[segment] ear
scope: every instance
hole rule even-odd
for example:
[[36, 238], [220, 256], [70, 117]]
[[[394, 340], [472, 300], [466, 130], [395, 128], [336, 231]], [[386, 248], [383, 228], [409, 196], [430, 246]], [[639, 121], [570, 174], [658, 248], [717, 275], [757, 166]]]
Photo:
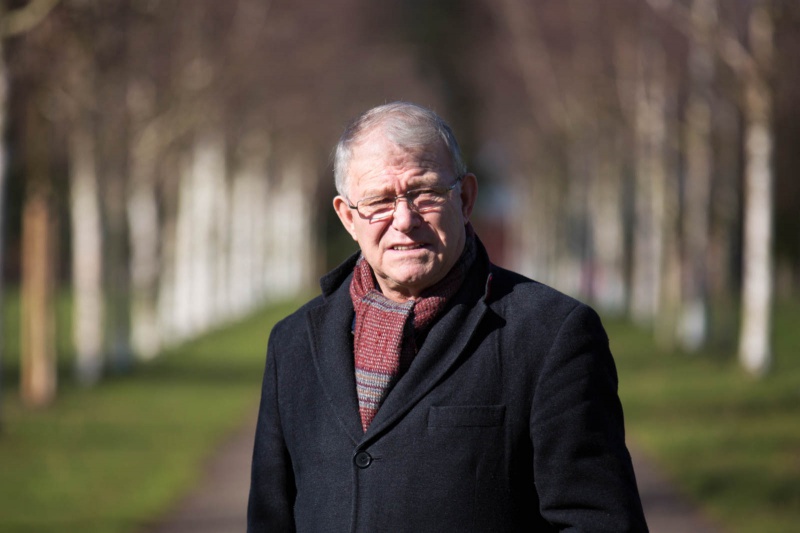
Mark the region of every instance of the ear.
[[465, 223], [468, 222], [474, 207], [477, 198], [478, 188], [477, 179], [475, 175], [471, 173], [467, 173], [462, 179], [460, 190], [460, 196], [462, 204], [462, 213]]
[[358, 241], [355, 229], [354, 216], [354, 210], [350, 209], [348, 201], [341, 196], [336, 196], [333, 200], [333, 206], [336, 213], [344, 227], [355, 241]]

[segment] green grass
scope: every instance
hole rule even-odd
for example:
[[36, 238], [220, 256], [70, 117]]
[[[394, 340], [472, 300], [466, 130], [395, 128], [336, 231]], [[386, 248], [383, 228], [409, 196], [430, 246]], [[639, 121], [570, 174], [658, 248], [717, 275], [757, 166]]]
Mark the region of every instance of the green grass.
[[739, 366], [734, 354], [714, 353], [691, 355], [664, 352], [655, 347], [650, 334], [616, 321], [607, 324], [620, 376], [620, 393], [624, 404], [629, 438], [659, 461], [688, 496], [701, 503], [711, 515], [733, 532], [769, 533], [796, 532], [800, 523], [800, 327], [800, 305], [779, 305], [775, 317], [774, 368], [766, 378], [758, 380], [747, 375]]
[[[290, 304], [273, 309], [174, 350], [124, 376], [112, 377], [93, 389], [78, 389], [69, 378], [68, 328], [59, 328], [59, 352], [64, 376], [55, 405], [44, 411], [23, 410], [9, 385], [16, 378], [15, 341], [7, 335], [14, 330], [14, 313], [7, 313], [4, 322], [5, 362], [4, 431], [0, 435], [0, 529], [3, 533], [64, 531], [129, 533], [163, 513], [195, 480], [201, 463], [230, 431], [252, 416], [259, 390], [266, 341], [271, 325], [294, 306]], [[719, 351], [691, 356], [657, 349], [650, 334], [621, 322], [606, 322], [620, 373], [620, 393], [624, 402], [629, 438], [660, 462], [686, 494], [700, 503], [732, 533], [795, 532], [800, 521], [800, 327], [800, 304], [784, 304], [776, 312], [773, 373], [759, 381], [742, 372], [733, 354]], [[68, 297], [61, 295], [59, 309], [68, 309]], [[13, 310], [16, 298], [10, 293], [6, 303]]]
[[51, 408], [35, 411], [23, 409], [17, 398], [17, 390], [5, 387], [3, 410], [4, 424], [0, 439], [0, 529], [3, 533], [72, 531], [106, 533], [131, 532], [165, 512], [196, 479], [202, 463], [226, 435], [252, 417], [257, 404], [267, 338], [273, 322], [286, 314], [295, 304], [284, 304], [173, 350], [123, 376], [108, 378], [92, 389], [84, 389], [69, 383], [60, 384], [58, 399]]

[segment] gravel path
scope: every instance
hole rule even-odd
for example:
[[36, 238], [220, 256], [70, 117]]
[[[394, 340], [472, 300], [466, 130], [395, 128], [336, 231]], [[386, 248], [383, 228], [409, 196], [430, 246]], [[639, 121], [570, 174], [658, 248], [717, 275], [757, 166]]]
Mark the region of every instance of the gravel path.
[[[142, 529], [142, 533], [243, 533], [246, 529], [246, 504], [249, 487], [249, 474], [254, 428], [249, 425], [240, 430], [227, 441], [209, 463], [199, 486], [159, 523]], [[651, 533], [723, 533], [688, 500], [680, 495], [659, 468], [641, 453], [634, 449], [632, 453], [640, 491]]]

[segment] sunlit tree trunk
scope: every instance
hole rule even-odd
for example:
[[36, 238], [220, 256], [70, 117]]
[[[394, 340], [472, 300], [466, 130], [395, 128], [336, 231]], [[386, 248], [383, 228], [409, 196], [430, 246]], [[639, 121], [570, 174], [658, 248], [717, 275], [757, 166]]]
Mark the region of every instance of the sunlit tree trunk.
[[130, 246], [131, 304], [131, 341], [134, 352], [139, 358], [150, 359], [156, 355], [161, 348], [160, 329], [158, 325], [157, 302], [158, 276], [160, 270], [159, 251], [159, 221], [156, 188], [157, 159], [160, 142], [158, 124], [153, 118], [154, 95], [150, 94], [149, 84], [132, 82], [129, 88], [128, 98], [133, 134], [129, 156], [130, 164], [129, 184], [126, 201], [126, 209]]
[[163, 192], [164, 213], [160, 227], [160, 272], [158, 280], [158, 296], [157, 305], [159, 332], [159, 337], [164, 347], [176, 344], [180, 339], [180, 312], [178, 304], [178, 281], [177, 276], [178, 258], [177, 241], [178, 222], [180, 214], [179, 205], [180, 188], [183, 174], [180, 169], [181, 154], [176, 150], [166, 154], [162, 163], [165, 173], [180, 177], [171, 187], [166, 187]]
[[536, 149], [537, 140], [530, 136], [522, 141], [522, 152], [530, 145], [526, 152], [537, 152], [532, 158], [513, 171], [511, 186], [514, 192], [510, 225], [512, 233], [510, 257], [512, 267], [516, 270], [545, 283], [552, 284], [556, 282], [553, 272], [557, 255], [556, 244], [557, 234], [555, 224], [557, 219], [558, 197], [554, 165], [547, 157]]
[[[564, 171], [559, 166], [558, 156], [536, 147], [569, 133], [570, 114], [554, 66], [554, 60], [542, 33], [535, 6], [522, 0], [504, 0], [499, 3], [501, 18], [525, 92], [526, 110], [530, 115], [538, 133], [522, 132], [524, 139], [520, 151], [529, 167], [521, 170], [517, 178], [528, 182], [515, 185], [515, 221], [517, 240], [523, 246], [513, 254], [519, 258], [514, 262], [522, 272], [569, 292], [575, 278], [575, 267], [564, 263], [565, 223], [563, 207]], [[528, 157], [533, 150], [538, 156]]]
[[[772, 102], [771, 89], [762, 77], [753, 72], [745, 81], [745, 170], [742, 311], [739, 351], [740, 359], [744, 367], [753, 374], [760, 375], [768, 371], [771, 364], [771, 326], [773, 287], [772, 283], [773, 267], [772, 245], [773, 189], [772, 151], [774, 142], [771, 127]], [[753, 54], [763, 71], [770, 72], [773, 49], [773, 30], [769, 12], [765, 2], [759, 2], [754, 8], [750, 18], [750, 38]]]
[[54, 330], [55, 326], [53, 285], [54, 245], [54, 230], [51, 210], [46, 197], [39, 193], [33, 193], [26, 199], [23, 211], [22, 292], [21, 349], [21, 395], [24, 403], [29, 406], [38, 407], [49, 404], [56, 395], [56, 371]]
[[250, 311], [263, 300], [264, 295], [261, 270], [263, 262], [264, 247], [259, 244], [263, 234], [266, 211], [266, 160], [268, 152], [267, 143], [256, 134], [244, 138], [239, 149], [240, 156], [232, 182], [231, 194], [230, 253], [230, 264], [228, 269], [231, 310], [234, 316], [240, 316]]
[[193, 237], [194, 273], [195, 290], [198, 297], [195, 316], [201, 332], [219, 322], [223, 316], [225, 279], [224, 272], [227, 231], [227, 223], [225, 215], [227, 211], [227, 196], [224, 140], [219, 132], [207, 131], [199, 136], [194, 147], [192, 168], [193, 182], [196, 196], [192, 213], [194, 233]]
[[198, 136], [182, 164], [175, 240], [175, 282], [176, 328], [179, 338], [185, 338], [194, 335], [213, 325], [218, 311], [218, 277], [216, 273], [219, 259], [217, 253], [221, 247], [217, 241], [221, 235], [215, 225], [219, 219], [219, 194], [222, 189], [218, 183], [224, 180], [225, 165], [224, 160], [224, 145], [222, 139], [213, 132]]
[[665, 70], [663, 52], [658, 44], [651, 42], [641, 53], [635, 93], [636, 125], [636, 148], [635, 207], [632, 259], [632, 283], [630, 307], [632, 318], [639, 323], [650, 324], [656, 316], [660, 305], [660, 301], [664, 244], [663, 240], [664, 216], [664, 195], [666, 183], [665, 154], [666, 131], [665, 118]]
[[103, 306], [102, 271], [103, 260], [102, 247], [102, 228], [95, 160], [94, 138], [85, 118], [77, 117], [69, 137], [71, 174], [70, 187], [70, 209], [72, 232], [73, 327], [73, 334], [76, 357], [76, 375], [81, 384], [92, 385], [100, 379], [103, 365]]
[[[665, 147], [666, 153], [664, 160], [665, 176], [662, 193], [662, 219], [660, 231], [662, 242], [662, 263], [660, 269], [659, 305], [654, 330], [656, 342], [664, 349], [673, 349], [676, 343], [679, 318], [682, 301], [681, 278], [680, 192], [677, 142], [667, 142]], [[667, 102], [666, 118], [665, 123], [668, 139], [676, 138], [679, 127], [676, 120], [669, 120], [669, 117], [677, 117], [678, 113], [674, 108], [676, 99], [669, 98]]]
[[278, 221], [276, 228], [280, 233], [282, 241], [281, 248], [287, 251], [284, 274], [285, 286], [277, 293], [281, 298], [295, 295], [301, 290], [309, 286], [316, 265], [315, 256], [316, 235], [313, 228], [315, 222], [313, 205], [315, 173], [312, 165], [303, 156], [296, 156], [290, 161], [283, 183], [282, 201], [284, 217]]
[[[9, 83], [7, 67], [5, 60], [4, 42], [6, 38], [22, 34], [30, 30], [48, 16], [59, 0], [32, 0], [13, 9], [8, 9], [7, 0], [0, 0], [0, 323], [3, 323], [4, 307], [3, 277], [5, 256], [5, 229], [6, 207], [5, 203], [6, 193], [7, 161], [5, 139]], [[2, 343], [0, 343], [0, 429], [2, 429], [3, 415], [2, 409], [3, 401], [3, 360]]]
[[172, 274], [174, 294], [173, 302], [174, 316], [174, 328], [175, 340], [179, 341], [193, 335], [197, 329], [192, 309], [195, 304], [194, 279], [193, 258], [193, 229], [192, 224], [195, 198], [191, 168], [191, 158], [188, 153], [182, 155], [178, 164], [179, 184], [174, 240], [174, 265]]
[[221, 134], [213, 139], [214, 147], [207, 164], [211, 167], [209, 175], [206, 179], [214, 179], [211, 183], [213, 190], [213, 209], [211, 213], [211, 238], [210, 242], [213, 278], [212, 294], [213, 312], [210, 325], [216, 325], [230, 320], [232, 315], [232, 297], [230, 289], [230, 281], [229, 270], [231, 262], [231, 228], [233, 217], [239, 215], [231, 211], [231, 196], [225, 155], [225, 139]]
[[84, 385], [92, 385], [100, 379], [104, 364], [103, 351], [104, 345], [103, 232], [97, 162], [95, 122], [90, 109], [95, 104], [94, 79], [95, 73], [91, 54], [74, 35], [68, 33], [63, 42], [67, 67], [63, 82], [63, 90], [58, 101], [68, 117], [67, 124], [67, 145], [69, 165], [69, 210], [71, 229], [72, 291], [73, 295], [72, 332], [75, 355], [74, 371], [78, 382]]
[[683, 290], [682, 307], [678, 330], [682, 346], [691, 351], [699, 349], [705, 343], [708, 331], [708, 276], [710, 205], [712, 162], [711, 131], [712, 124], [711, 85], [714, 74], [714, 58], [712, 52], [712, 39], [717, 17], [716, 0], [693, 0], [691, 12], [692, 30], [689, 59], [690, 85], [684, 125], [686, 164], [686, 180], [684, 190], [683, 240], [685, 255], [683, 267]]
[[52, 401], [56, 392], [56, 372], [54, 296], [55, 241], [54, 234], [54, 218], [50, 201], [48, 144], [44, 120], [37, 106], [38, 101], [34, 96], [28, 104], [25, 123], [27, 188], [22, 215], [22, 250], [21, 355], [21, 396], [24, 403], [34, 407], [44, 406]]
[[625, 245], [624, 240], [623, 173], [621, 155], [612, 133], [610, 139], [599, 139], [597, 167], [595, 179], [590, 183], [589, 200], [590, 228], [594, 251], [594, 267], [592, 287], [592, 299], [597, 302], [599, 308], [612, 313], [619, 313], [624, 310], [627, 298], [624, 274]]

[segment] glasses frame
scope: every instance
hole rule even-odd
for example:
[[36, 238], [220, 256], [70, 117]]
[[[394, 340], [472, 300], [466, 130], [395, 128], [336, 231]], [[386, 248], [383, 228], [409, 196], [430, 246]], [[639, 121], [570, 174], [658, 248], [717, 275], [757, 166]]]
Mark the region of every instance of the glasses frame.
[[384, 215], [368, 217], [361, 213], [358, 207], [363, 201], [379, 198], [390, 198], [390, 196], [376, 195], [363, 198], [354, 204], [346, 197], [348, 207], [356, 211], [360, 218], [371, 221], [380, 220], [384, 220], [393, 217], [397, 208], [398, 200], [402, 199], [405, 200], [410, 210], [420, 214], [434, 210], [437, 206], [421, 211], [408, 196], [418, 192], [426, 190], [440, 191], [443, 197], [452, 191], [460, 184], [464, 177], [463, 175], [457, 177], [455, 182], [451, 186], [445, 187], [426, 186], [410, 190], [401, 195], [394, 196], [394, 207]]

